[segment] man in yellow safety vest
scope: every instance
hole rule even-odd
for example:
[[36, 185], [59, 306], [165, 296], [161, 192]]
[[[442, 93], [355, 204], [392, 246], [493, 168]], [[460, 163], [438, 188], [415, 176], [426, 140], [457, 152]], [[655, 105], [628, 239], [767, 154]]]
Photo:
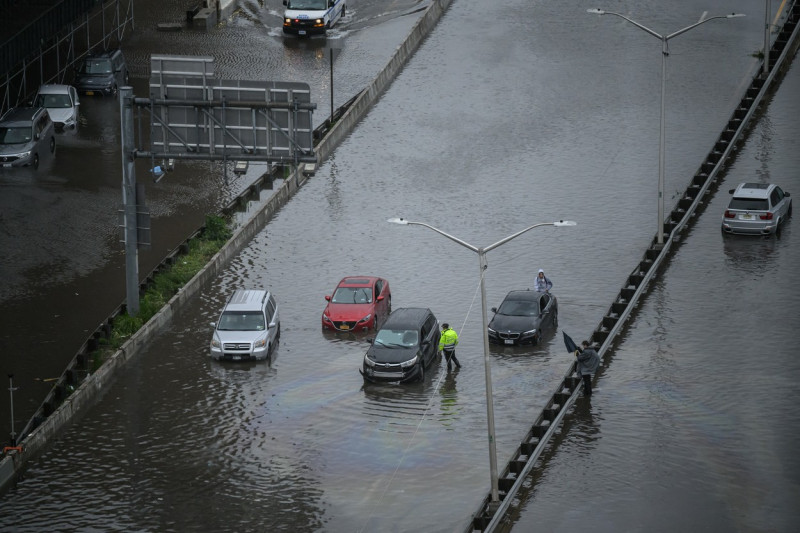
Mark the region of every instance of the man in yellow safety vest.
[[456, 357], [455, 352], [455, 348], [458, 343], [458, 336], [455, 330], [449, 327], [449, 323], [443, 323], [441, 327], [442, 331], [439, 343], [439, 351], [443, 353], [447, 362], [448, 371], [452, 369], [452, 363], [456, 364], [456, 368], [460, 368], [461, 364]]

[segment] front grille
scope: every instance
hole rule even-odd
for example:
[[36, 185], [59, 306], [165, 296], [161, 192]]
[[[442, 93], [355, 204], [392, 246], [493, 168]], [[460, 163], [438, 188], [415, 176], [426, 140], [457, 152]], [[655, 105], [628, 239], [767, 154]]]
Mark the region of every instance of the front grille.
[[224, 343], [224, 350], [242, 350], [249, 351], [251, 347], [250, 343]]
[[15, 161], [20, 157], [15, 155], [13, 156], [0, 156], [0, 162], [7, 163]]
[[514, 340], [519, 339], [520, 335], [519, 333], [512, 333], [510, 332], [506, 333], [502, 332], [498, 332], [498, 334], [499, 338], [504, 339], [510, 339]]
[[338, 330], [352, 330], [356, 327], [356, 322], [354, 321], [343, 321], [339, 322], [334, 322], [334, 327]]

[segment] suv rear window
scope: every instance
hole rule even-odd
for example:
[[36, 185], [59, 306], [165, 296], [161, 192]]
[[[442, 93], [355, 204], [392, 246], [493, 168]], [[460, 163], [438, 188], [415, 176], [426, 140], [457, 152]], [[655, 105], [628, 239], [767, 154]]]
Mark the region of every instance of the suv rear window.
[[769, 208], [768, 200], [764, 199], [759, 199], [739, 198], [733, 197], [728, 207], [730, 209], [754, 211], [767, 211]]

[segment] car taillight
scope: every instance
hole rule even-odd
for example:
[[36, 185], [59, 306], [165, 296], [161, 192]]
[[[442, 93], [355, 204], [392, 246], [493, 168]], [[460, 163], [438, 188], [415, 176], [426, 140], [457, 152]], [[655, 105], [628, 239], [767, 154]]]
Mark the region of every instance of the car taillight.
[[728, 210], [726, 210], [724, 214], [724, 217], [727, 218], [735, 218], [736, 215], [730, 211]]
[[760, 219], [763, 220], [772, 220], [773, 218], [773, 214], [772, 212], [768, 212], [759, 216]]

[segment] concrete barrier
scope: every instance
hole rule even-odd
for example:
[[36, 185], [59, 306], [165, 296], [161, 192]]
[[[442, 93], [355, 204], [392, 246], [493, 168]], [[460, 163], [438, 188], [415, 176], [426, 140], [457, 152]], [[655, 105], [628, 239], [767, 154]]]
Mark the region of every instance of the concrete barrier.
[[[109, 388], [119, 373], [124, 371], [125, 363], [145, 349], [148, 343], [170, 323], [174, 314], [186, 306], [202, 287], [215, 278], [267, 223], [279, 208], [286, 204], [308, 178], [302, 171], [302, 165], [289, 176], [264, 205], [240, 226], [231, 238], [200, 272], [193, 277], [175, 296], [95, 372], [87, 377], [74, 392], [63, 401], [60, 406], [29, 434], [21, 437], [22, 452], [10, 452], [0, 462], [0, 494], [8, 489], [28, 462], [43, 452], [52, 440], [90, 408]], [[434, 0], [414, 26], [385, 66], [337, 123], [333, 125], [315, 148], [318, 161], [325, 161], [335, 148], [355, 127], [389, 85], [399, 71], [408, 61], [424, 38], [436, 24], [452, 0]]]

